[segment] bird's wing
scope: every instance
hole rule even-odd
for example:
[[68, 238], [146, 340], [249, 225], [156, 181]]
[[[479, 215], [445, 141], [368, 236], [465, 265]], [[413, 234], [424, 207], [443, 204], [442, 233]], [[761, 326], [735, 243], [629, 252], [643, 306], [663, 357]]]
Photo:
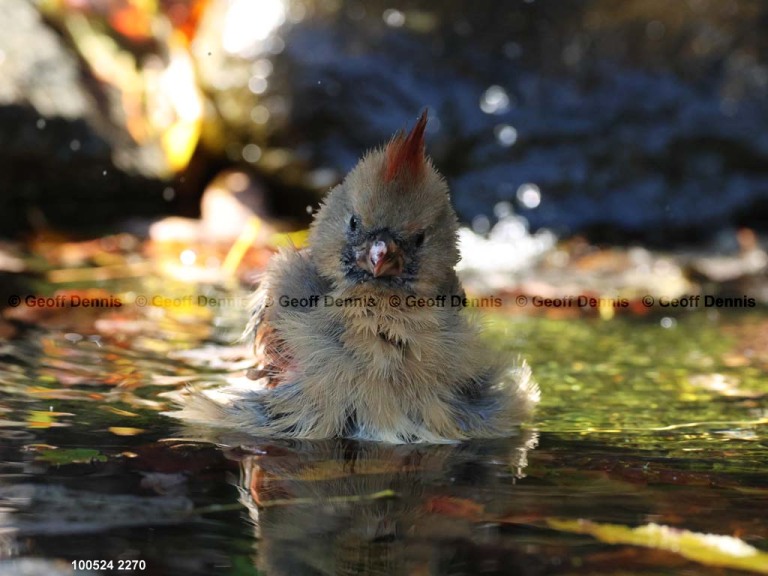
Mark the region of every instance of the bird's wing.
[[255, 366], [248, 370], [248, 378], [255, 380], [266, 378], [266, 387], [272, 387], [278, 384], [280, 377], [292, 360], [284, 341], [275, 330], [273, 315], [270, 310], [272, 304], [268, 286], [262, 285], [256, 292], [252, 301], [252, 315], [245, 333], [253, 338], [253, 348], [256, 360]]
[[318, 273], [312, 261], [309, 249], [300, 250], [286, 249], [274, 257], [252, 300], [251, 310], [252, 314], [244, 335], [246, 339], [253, 338], [256, 365], [248, 372], [248, 377], [255, 380], [266, 378], [266, 385], [271, 388], [281, 383], [294, 364], [294, 359], [290, 348], [282, 337], [280, 327], [287, 314], [306, 313], [313, 307], [301, 304], [307, 304], [314, 295], [321, 299], [329, 289], [328, 283]]

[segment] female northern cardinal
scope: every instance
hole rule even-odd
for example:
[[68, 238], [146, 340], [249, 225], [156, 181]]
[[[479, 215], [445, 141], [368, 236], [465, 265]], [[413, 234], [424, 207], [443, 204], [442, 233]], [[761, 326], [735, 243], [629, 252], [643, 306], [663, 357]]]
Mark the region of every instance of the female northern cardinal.
[[265, 385], [226, 391], [219, 401], [204, 393], [192, 393], [180, 417], [237, 428], [254, 434], [310, 438], [348, 437], [397, 443], [446, 441], [507, 435], [530, 414], [540, 395], [525, 362], [513, 367], [479, 340], [479, 331], [462, 306], [464, 295], [453, 266], [458, 262], [457, 221], [445, 182], [425, 156], [424, 138], [427, 116], [425, 111], [409, 135], [397, 134], [385, 148], [368, 153], [338, 186], [329, 192], [311, 227], [308, 250], [286, 250], [274, 257], [255, 296], [254, 314], [246, 333], [255, 335], [255, 348], [259, 364], [250, 374]]

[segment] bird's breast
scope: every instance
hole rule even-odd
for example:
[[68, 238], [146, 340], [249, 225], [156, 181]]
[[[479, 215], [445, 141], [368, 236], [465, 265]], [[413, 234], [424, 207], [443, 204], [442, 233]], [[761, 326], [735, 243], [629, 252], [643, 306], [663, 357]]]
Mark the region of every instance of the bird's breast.
[[400, 380], [404, 374], [412, 372], [415, 364], [428, 360], [434, 347], [432, 343], [440, 340], [440, 322], [432, 311], [420, 309], [409, 310], [386, 305], [372, 307], [347, 314], [343, 322], [344, 330], [342, 341], [346, 351], [358, 361], [363, 369], [389, 379]]

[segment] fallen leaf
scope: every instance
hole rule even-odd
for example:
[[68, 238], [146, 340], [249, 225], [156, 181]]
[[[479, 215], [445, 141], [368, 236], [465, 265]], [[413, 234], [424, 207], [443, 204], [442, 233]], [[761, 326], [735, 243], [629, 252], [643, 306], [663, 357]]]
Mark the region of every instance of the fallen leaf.
[[27, 419], [27, 428], [44, 429], [55, 427], [69, 426], [69, 424], [57, 422], [57, 417], [64, 416], [74, 416], [74, 414], [61, 412], [45, 411], [31, 411]]
[[108, 405], [104, 405], [100, 407], [103, 411], [107, 411], [120, 416], [133, 417], [139, 416], [136, 413], [124, 410]]
[[674, 552], [686, 558], [706, 565], [746, 570], [768, 575], [768, 554], [757, 549], [737, 537], [700, 533], [652, 523], [634, 528], [621, 525], [596, 523], [586, 520], [566, 520], [550, 518], [545, 521], [553, 529], [566, 532], [590, 535], [603, 542], [611, 544], [626, 544]]
[[471, 500], [446, 496], [438, 496], [430, 498], [425, 505], [426, 512], [457, 518], [462, 518], [474, 521], [479, 521], [484, 513], [484, 506]]
[[144, 433], [145, 431], [144, 429], [129, 427], [109, 427], [108, 430], [110, 433], [120, 436], [135, 436]]

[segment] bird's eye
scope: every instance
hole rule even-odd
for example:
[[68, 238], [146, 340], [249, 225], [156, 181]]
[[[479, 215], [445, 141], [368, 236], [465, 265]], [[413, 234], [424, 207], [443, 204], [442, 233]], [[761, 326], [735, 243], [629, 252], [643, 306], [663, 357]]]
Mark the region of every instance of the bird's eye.
[[348, 228], [349, 227], [350, 232], [356, 232], [359, 227], [359, 220], [357, 216], [353, 215], [349, 218]]
[[415, 244], [417, 248], [421, 246], [423, 243], [425, 239], [425, 232], [421, 231], [416, 235], [415, 240]]

